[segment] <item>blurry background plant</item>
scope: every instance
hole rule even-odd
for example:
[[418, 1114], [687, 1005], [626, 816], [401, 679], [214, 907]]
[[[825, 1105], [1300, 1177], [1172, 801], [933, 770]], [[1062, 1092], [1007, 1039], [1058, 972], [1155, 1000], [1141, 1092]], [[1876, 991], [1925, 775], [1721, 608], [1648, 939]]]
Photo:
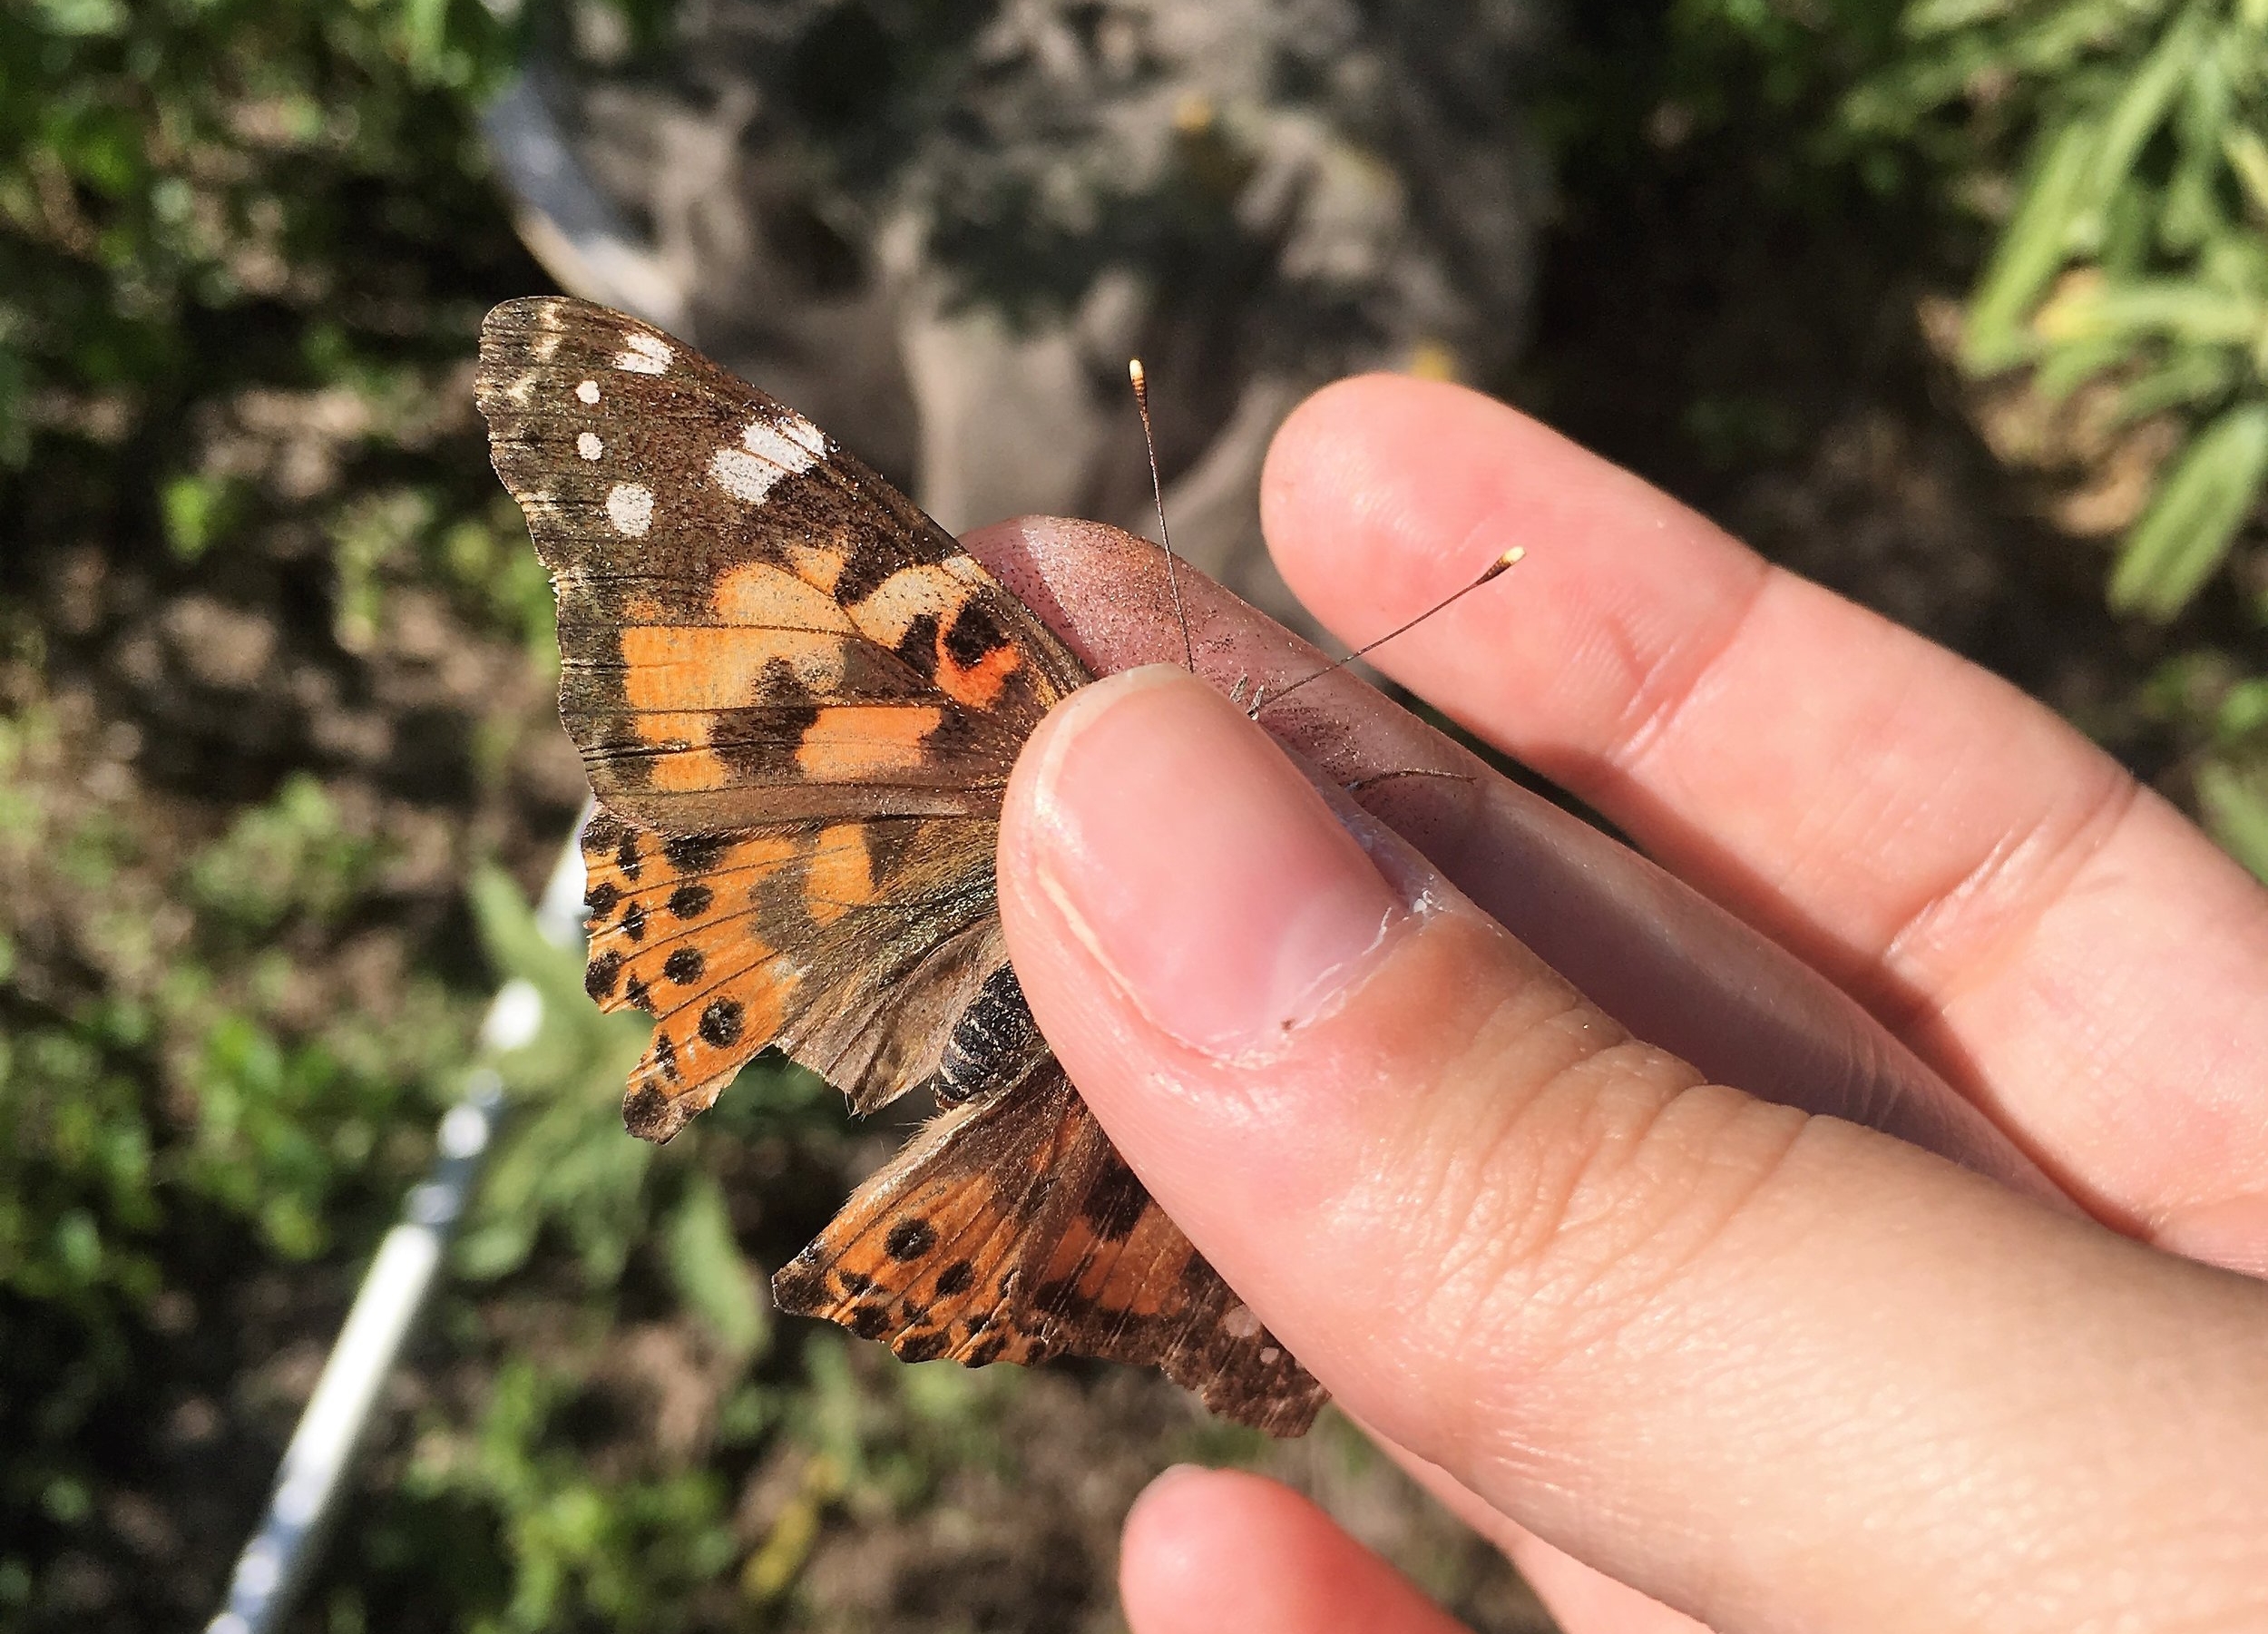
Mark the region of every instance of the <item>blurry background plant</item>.
[[575, 964], [531, 934], [525, 907], [582, 797], [551, 708], [550, 598], [469, 410], [478, 316], [572, 260], [495, 182], [476, 120], [523, 65], [682, 306], [681, 319], [962, 521], [1031, 502], [1138, 518], [1144, 479], [1121, 399], [1123, 352], [1139, 343], [1160, 380], [1178, 523], [1256, 595], [1249, 475], [1273, 420], [1311, 379], [1363, 363], [1458, 374], [1530, 406], [1794, 565], [1989, 663], [2049, 700], [2268, 871], [2268, 568], [2257, 514], [2268, 449], [2268, 120], [2262, 0], [1667, 0], [1545, 15], [1521, 0], [919, 6], [890, 0], [603, 0], [523, 10], [502, 0], [26, 0], [0, 17], [0, 1627], [132, 1629], [207, 1616], [354, 1284], [465, 1070], [486, 991], [513, 974], [557, 996], [542, 1037], [500, 1063], [514, 1109], [446, 1297], [415, 1344], [300, 1626], [1108, 1628], [1115, 1521], [1144, 1478], [1172, 1457], [1255, 1459], [1311, 1490], [1484, 1627], [1541, 1626], [1510, 1575], [1433, 1515], [1342, 1425], [1286, 1450], [1211, 1425], [1168, 1386], [1113, 1371], [913, 1368], [771, 1311], [761, 1283], [903, 1130], [853, 1129], [807, 1076], [766, 1067], [664, 1151], [621, 1135], [616, 1101], [634, 1035], [581, 1003]]

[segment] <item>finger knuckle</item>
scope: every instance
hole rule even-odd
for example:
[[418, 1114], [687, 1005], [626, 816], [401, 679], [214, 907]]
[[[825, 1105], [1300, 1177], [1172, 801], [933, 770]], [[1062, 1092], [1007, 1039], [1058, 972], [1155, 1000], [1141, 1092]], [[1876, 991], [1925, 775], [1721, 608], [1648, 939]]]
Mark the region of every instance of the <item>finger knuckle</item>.
[[[1745, 1228], [1761, 1198], [1770, 1194], [1806, 1121], [1804, 1115], [1706, 1082], [1676, 1058], [1624, 1036], [1586, 1046], [1595, 1013], [1577, 999], [1556, 1015], [1528, 1018], [1519, 1034], [1484, 1047], [1456, 1099], [1471, 1111], [1407, 1177], [1426, 1193], [1407, 1205], [1431, 1226], [1418, 1262], [1437, 1267], [1420, 1292], [1413, 1322], [1448, 1366], [1438, 1371], [1462, 1392], [1528, 1378], [1598, 1355], [1673, 1308], [1690, 1277]], [[1516, 1059], [1534, 1053], [1540, 1031], [1560, 1034], [1566, 1058], [1521, 1086]]]

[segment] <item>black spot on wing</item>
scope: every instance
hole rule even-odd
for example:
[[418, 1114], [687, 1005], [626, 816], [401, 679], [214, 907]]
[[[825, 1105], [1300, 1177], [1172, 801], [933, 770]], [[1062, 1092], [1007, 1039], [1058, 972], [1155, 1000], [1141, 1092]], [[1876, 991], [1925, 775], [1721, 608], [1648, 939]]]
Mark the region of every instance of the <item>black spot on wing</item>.
[[584, 827], [581, 837], [581, 846], [587, 856], [601, 858], [614, 851], [628, 830], [627, 825], [602, 809], [594, 812]]
[[1007, 638], [980, 599], [973, 596], [962, 604], [943, 639], [943, 651], [958, 669], [970, 669], [993, 651], [1008, 645]]
[[810, 728], [818, 719], [820, 706], [808, 703], [767, 703], [717, 710], [711, 719], [709, 748], [724, 763], [742, 777], [762, 781], [775, 780], [797, 770], [798, 755]]
[[903, 1360], [909, 1363], [927, 1362], [942, 1355], [950, 1345], [950, 1339], [942, 1331], [932, 1330], [908, 1336], [895, 1345], [895, 1354]]
[[730, 842], [724, 837], [708, 835], [671, 836], [663, 841], [662, 855], [672, 869], [680, 874], [700, 874], [714, 869], [728, 847]]
[[894, 1258], [902, 1261], [917, 1260], [936, 1246], [937, 1233], [926, 1219], [914, 1218], [901, 1221], [893, 1226], [885, 1241], [885, 1251]]
[[1098, 1236], [1107, 1241], [1119, 1241], [1129, 1236], [1151, 1203], [1149, 1195], [1138, 1178], [1114, 1151], [1109, 1152], [1080, 1204], [1082, 1217]]
[[669, 1098], [654, 1086], [646, 1084], [639, 1087], [626, 1098], [623, 1110], [625, 1125], [631, 1132], [642, 1136], [660, 1126], [668, 1117]]
[[722, 997], [713, 1000], [704, 1008], [698, 1023], [698, 1030], [702, 1039], [717, 1049], [730, 1048], [741, 1037], [744, 1022], [744, 1007], [737, 1001]]
[[934, 612], [924, 612], [910, 618], [895, 649], [897, 656], [925, 681], [934, 677], [937, 667], [938, 619]]

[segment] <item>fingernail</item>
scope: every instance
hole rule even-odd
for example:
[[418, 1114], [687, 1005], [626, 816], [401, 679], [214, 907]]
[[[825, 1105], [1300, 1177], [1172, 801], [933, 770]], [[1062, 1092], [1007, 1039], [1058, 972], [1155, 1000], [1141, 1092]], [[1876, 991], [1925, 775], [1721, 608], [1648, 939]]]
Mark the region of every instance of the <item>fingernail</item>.
[[1354, 978], [1401, 906], [1398, 898], [1307, 780], [1258, 729], [1211, 688], [1177, 670], [1157, 667], [1111, 678], [1079, 693], [1065, 706], [1034, 780], [1031, 828], [1039, 881], [1077, 936], [1151, 1022], [1186, 1045], [1223, 1059], [1274, 1051]]
[[2260, 1278], [2268, 1279], [2268, 1192], [2253, 1192], [2182, 1210], [2160, 1225], [2152, 1235], [2156, 1246], [2180, 1255]]

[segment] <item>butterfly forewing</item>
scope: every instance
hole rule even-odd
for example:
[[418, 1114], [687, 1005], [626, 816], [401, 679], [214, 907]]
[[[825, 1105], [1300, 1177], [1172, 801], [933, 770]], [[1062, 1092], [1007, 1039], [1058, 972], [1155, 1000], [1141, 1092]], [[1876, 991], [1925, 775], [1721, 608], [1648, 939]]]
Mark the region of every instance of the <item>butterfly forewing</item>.
[[1062, 645], [933, 522], [800, 416], [649, 326], [582, 302], [542, 298], [504, 304], [484, 324], [477, 390], [499, 475], [522, 504], [559, 597], [562, 715], [601, 799], [621, 817], [667, 832], [709, 832], [810, 817], [993, 814], [1018, 748], [1047, 708], [1086, 678]]
[[625, 1119], [637, 1134], [665, 1140], [715, 1100], [748, 1060], [772, 1045], [828, 1077], [862, 1112], [923, 1085], [951, 1109], [866, 1185], [777, 1283], [783, 1306], [834, 1319], [912, 1359], [1036, 1361], [1062, 1351], [1159, 1366], [1221, 1413], [1282, 1434], [1304, 1431], [1324, 1398], [1139, 1187], [1046, 1050], [1005, 958], [992, 873], [1001, 797], [1019, 749], [1050, 707], [1089, 679], [1065, 647], [934, 523], [808, 422], [650, 325], [581, 301], [542, 298], [499, 306], [484, 322], [476, 390], [498, 474], [521, 504], [558, 596], [562, 713], [601, 807], [582, 834], [591, 940], [586, 986], [600, 1004], [650, 1012], [655, 1034], [625, 1093]]

